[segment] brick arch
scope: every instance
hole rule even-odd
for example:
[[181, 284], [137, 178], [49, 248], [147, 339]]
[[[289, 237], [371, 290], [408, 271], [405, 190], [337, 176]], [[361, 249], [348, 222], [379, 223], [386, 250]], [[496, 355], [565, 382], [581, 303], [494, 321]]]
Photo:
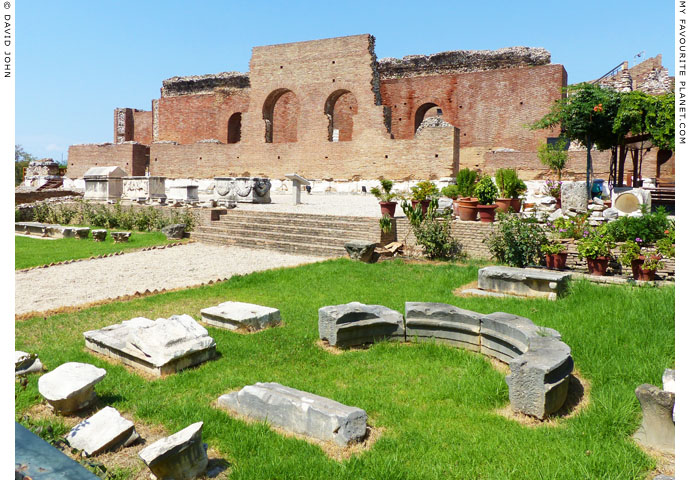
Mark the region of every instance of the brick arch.
[[418, 107], [415, 113], [414, 132], [415, 135], [419, 127], [423, 120], [427, 117], [429, 113], [436, 114], [434, 108], [441, 109], [441, 107], [436, 103], [431, 102], [427, 102]]
[[281, 88], [275, 90], [268, 95], [264, 103], [263, 110], [263, 118], [266, 125], [265, 136], [266, 143], [285, 143], [297, 141], [297, 129], [299, 113], [299, 102], [295, 93], [288, 89]]
[[356, 98], [352, 92], [343, 89], [339, 89], [330, 94], [325, 103], [324, 112], [329, 121], [328, 132], [328, 140], [332, 142], [334, 139], [334, 129], [339, 131], [338, 141], [351, 141], [353, 133], [353, 118], [358, 112], [358, 104]]
[[241, 140], [241, 119], [242, 115], [241, 112], [236, 112], [230, 116], [228, 121], [227, 142], [228, 144], [237, 143]]

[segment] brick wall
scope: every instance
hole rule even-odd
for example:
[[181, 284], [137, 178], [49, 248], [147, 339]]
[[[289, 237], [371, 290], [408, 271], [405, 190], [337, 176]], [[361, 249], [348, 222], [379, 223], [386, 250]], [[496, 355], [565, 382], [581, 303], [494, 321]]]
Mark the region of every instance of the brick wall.
[[65, 176], [69, 178], [81, 178], [89, 168], [96, 166], [117, 166], [123, 169], [129, 176], [140, 176], [145, 174], [145, 167], [148, 159], [149, 151], [149, 146], [131, 142], [115, 144], [102, 144], [73, 145], [69, 147], [68, 156], [68, 166]]
[[[491, 259], [491, 255], [487, 247], [482, 240], [494, 230], [495, 224], [476, 221], [477, 222], [470, 222], [454, 220], [451, 225], [451, 235], [460, 242], [462, 246], [462, 252], [473, 258]], [[395, 218], [397, 237], [397, 241], [406, 243], [409, 245], [416, 245], [416, 239], [407, 218]]]
[[135, 111], [133, 113], [134, 131], [132, 140], [143, 145], [149, 145], [153, 142], [152, 135], [152, 111]]

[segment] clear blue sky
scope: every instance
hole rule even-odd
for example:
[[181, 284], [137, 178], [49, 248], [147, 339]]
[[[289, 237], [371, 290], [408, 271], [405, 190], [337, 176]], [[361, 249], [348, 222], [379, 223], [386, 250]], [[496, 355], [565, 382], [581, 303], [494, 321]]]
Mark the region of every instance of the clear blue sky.
[[379, 58], [465, 49], [494, 49], [510, 46], [544, 47], [552, 53], [552, 63], [564, 64], [571, 83], [597, 78], [625, 59], [633, 63], [633, 56], [644, 49], [646, 58], [662, 53], [664, 64], [673, 76], [674, 4], [672, 0], [653, 1], [630, 0], [561, 2], [549, 1], [455, 1], [427, 2], [411, 1], [271, 2], [259, 0], [248, 2], [206, 1], [89, 1], [21, 0], [16, 9], [16, 142], [34, 156], [66, 160], [69, 144], [113, 141], [113, 108], [130, 107], [150, 110], [152, 98], [158, 98], [162, 80], [171, 76], [213, 73], [223, 71], [248, 71], [251, 47], [364, 33], [376, 36], [376, 53]]

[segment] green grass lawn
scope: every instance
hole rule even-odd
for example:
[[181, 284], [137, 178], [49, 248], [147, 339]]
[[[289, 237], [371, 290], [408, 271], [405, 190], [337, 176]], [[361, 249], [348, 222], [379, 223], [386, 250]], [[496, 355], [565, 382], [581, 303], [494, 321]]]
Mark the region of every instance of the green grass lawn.
[[[414, 264], [392, 261], [370, 265], [341, 259], [289, 269], [281, 269], [237, 277], [218, 284], [105, 305], [75, 313], [34, 318], [16, 323], [16, 349], [38, 353], [48, 370], [68, 361], [87, 362], [106, 369], [109, 375], [95, 388], [103, 401], [146, 422], [163, 424], [171, 433], [203, 419], [205, 440], [229, 462], [233, 479], [595, 479], [643, 479], [655, 463], [630, 440], [642, 416], [633, 390], [641, 383], [660, 384], [663, 370], [674, 366], [674, 287], [636, 288], [625, 286], [600, 286], [581, 281], [574, 284], [570, 295], [557, 301], [454, 297], [451, 290], [477, 279], [477, 266]], [[441, 345], [380, 342], [367, 350], [353, 350], [337, 356], [317, 347], [319, 307], [352, 301], [384, 305], [404, 313], [404, 301], [441, 302], [480, 312], [503, 311], [525, 316], [540, 325], [558, 329], [572, 351], [577, 371], [591, 383], [591, 404], [576, 416], [558, 421], [558, 426], [530, 428], [495, 413], [509, 403], [505, 378], [481, 355]], [[150, 318], [186, 313], [199, 319], [199, 309], [229, 300], [249, 302], [280, 308], [284, 326], [247, 336], [209, 327], [220, 355], [216, 360], [154, 382], [86, 353], [82, 332], [143, 315]], [[316, 445], [277, 434], [261, 423], [247, 425], [212, 406], [219, 395], [259, 381], [274, 381], [365, 409], [372, 424], [385, 430], [371, 449], [340, 463], [328, 458]], [[27, 388], [16, 387], [16, 416], [40, 401], [36, 375], [30, 376]]]
[[77, 259], [157, 245], [162, 245], [179, 241], [180, 240], [168, 240], [162, 232], [143, 232], [133, 231], [128, 243], [114, 243], [109, 233], [104, 242], [96, 242], [92, 240], [90, 235], [88, 239], [65, 238], [61, 239], [52, 239], [33, 238], [22, 236], [15, 236], [15, 269], [20, 269], [73, 259]]

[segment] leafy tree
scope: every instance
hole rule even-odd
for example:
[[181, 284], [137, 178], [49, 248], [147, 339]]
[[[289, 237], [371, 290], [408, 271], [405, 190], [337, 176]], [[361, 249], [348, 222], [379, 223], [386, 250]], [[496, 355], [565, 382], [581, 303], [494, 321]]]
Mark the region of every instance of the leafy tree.
[[646, 132], [652, 136], [652, 143], [660, 149], [671, 150], [675, 150], [675, 95], [672, 93], [657, 96], [653, 96], [650, 102], [653, 106], [648, 111], [645, 120], [645, 124]]
[[561, 181], [562, 172], [568, 160], [568, 152], [566, 146], [567, 143], [565, 138], [561, 137], [553, 144], [546, 143], [542, 144], [538, 147], [538, 156], [542, 164], [548, 167], [552, 171], [556, 173], [558, 181]]
[[31, 161], [36, 160], [36, 157], [24, 151], [21, 145], [15, 145], [15, 186], [20, 184], [23, 179], [23, 169], [27, 167]]

